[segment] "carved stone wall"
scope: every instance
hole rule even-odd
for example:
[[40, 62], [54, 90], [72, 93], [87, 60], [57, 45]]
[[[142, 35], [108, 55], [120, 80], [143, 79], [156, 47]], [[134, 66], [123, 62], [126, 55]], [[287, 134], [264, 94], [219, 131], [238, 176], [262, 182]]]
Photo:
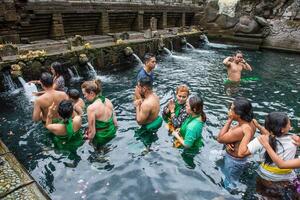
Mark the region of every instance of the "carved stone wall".
[[295, 50], [300, 50], [300, 44], [299, 40], [300, 34], [300, 0], [203, 0], [204, 10], [201, 17], [200, 24], [207, 29], [210, 34], [231, 35], [242, 37], [258, 37], [263, 39], [262, 46]]
[[157, 20], [157, 28], [161, 29], [174, 26], [193, 25], [198, 21], [193, 18], [201, 12], [202, 7], [198, 0], [106, 0], [4, 0], [0, 5], [0, 44], [9, 42], [16, 43], [30, 43], [31, 41], [45, 39], [60, 39], [78, 34], [83, 35], [105, 34], [110, 32], [135, 31], [142, 31], [150, 28], [150, 19], [154, 16]]

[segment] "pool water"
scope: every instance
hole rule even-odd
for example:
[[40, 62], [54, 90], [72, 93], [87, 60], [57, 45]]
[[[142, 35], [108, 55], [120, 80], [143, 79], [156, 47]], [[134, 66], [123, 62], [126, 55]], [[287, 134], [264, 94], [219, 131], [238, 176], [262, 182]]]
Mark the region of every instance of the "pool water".
[[[157, 133], [159, 138], [151, 147], [153, 151], [145, 154], [143, 143], [134, 137], [134, 131], [138, 126], [135, 120], [135, 110], [133, 104], [133, 96], [136, 74], [140, 68], [136, 67], [123, 71], [103, 74], [97, 73], [103, 82], [103, 94], [114, 102], [119, 126], [116, 138], [98, 152], [87, 142], [79, 148], [76, 154], [72, 154], [55, 150], [47, 132], [42, 125], [31, 121], [32, 103], [27, 100], [22, 90], [13, 94], [1, 94], [0, 101], [1, 108], [0, 117], [1, 122], [0, 129], [1, 137], [9, 148], [29, 171], [35, 179], [50, 195], [54, 199], [213, 199], [221, 196], [227, 199], [256, 199], [255, 182], [258, 156], [251, 157], [249, 169], [241, 176], [241, 192], [231, 194], [223, 188], [224, 173], [222, 173], [223, 157], [222, 152], [223, 146], [216, 141], [216, 137], [220, 129], [227, 119], [228, 106], [236, 96], [243, 96], [249, 99], [254, 107], [255, 116], [262, 124], [265, 115], [272, 111], [282, 111], [288, 114], [292, 122], [293, 128], [292, 133], [299, 132], [300, 110], [300, 56], [296, 54], [290, 54], [268, 51], [250, 51], [244, 50], [244, 57], [253, 67], [253, 72], [243, 72], [243, 77], [254, 77], [254, 80], [243, 82], [237, 86], [224, 85], [227, 74], [222, 62], [225, 57], [233, 54], [238, 47], [215, 44], [210, 44], [201, 48], [174, 53], [168, 57], [160, 57], [155, 73], [154, 89], [160, 98], [161, 110], [170, 98], [174, 96], [174, 90], [178, 84], [186, 84], [192, 89], [192, 95], [201, 95], [205, 103], [204, 108], [208, 119], [203, 134], [205, 145], [200, 152], [194, 159], [195, 168], [187, 164], [181, 156], [180, 150], [172, 147], [171, 138], [168, 134], [164, 123]], [[80, 81], [70, 86], [80, 89]]]

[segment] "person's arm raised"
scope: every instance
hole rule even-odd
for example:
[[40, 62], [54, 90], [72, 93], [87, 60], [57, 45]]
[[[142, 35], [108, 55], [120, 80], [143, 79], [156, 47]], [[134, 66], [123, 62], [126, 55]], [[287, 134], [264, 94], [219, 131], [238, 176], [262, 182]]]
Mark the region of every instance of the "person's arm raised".
[[243, 65], [243, 69], [250, 71], [252, 71], [252, 67], [243, 59], [241, 62]]
[[247, 156], [251, 154], [251, 152], [249, 151], [247, 146], [252, 138], [253, 134], [252, 133], [251, 127], [249, 126], [243, 126], [242, 128], [244, 136], [243, 137], [243, 138], [240, 143], [238, 150], [238, 155], [239, 157], [243, 157]]
[[65, 135], [65, 129], [63, 124], [60, 124], [52, 123], [53, 118], [53, 114], [56, 110], [56, 107], [54, 103], [49, 107], [47, 116], [46, 121], [45, 127], [52, 133], [55, 135]]
[[145, 124], [146, 123], [150, 113], [150, 104], [149, 106], [147, 102], [143, 102], [142, 104], [142, 100], [137, 100], [135, 101], [136, 111], [136, 119], [138, 124], [141, 125]]
[[233, 58], [232, 57], [228, 57], [223, 60], [223, 64], [227, 66], [228, 67], [231, 63]]
[[267, 135], [262, 135], [258, 137], [259, 142], [263, 145], [266, 150], [268, 154], [276, 165], [280, 168], [287, 169], [296, 168], [300, 168], [300, 159], [294, 159], [285, 161], [278, 156], [272, 148], [269, 143], [269, 136]]
[[270, 135], [269, 131], [264, 127], [259, 124], [256, 119], [253, 119], [253, 122], [257, 129], [259, 129], [259, 131], [260, 131], [262, 135]]

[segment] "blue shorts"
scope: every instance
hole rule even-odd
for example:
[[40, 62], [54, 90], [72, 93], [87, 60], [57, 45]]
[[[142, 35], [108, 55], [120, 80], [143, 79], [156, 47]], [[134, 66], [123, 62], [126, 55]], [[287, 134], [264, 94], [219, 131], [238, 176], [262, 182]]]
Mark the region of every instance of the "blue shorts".
[[237, 188], [239, 184], [238, 183], [241, 175], [244, 171], [244, 170], [247, 166], [247, 157], [243, 158], [237, 158], [232, 156], [226, 152], [224, 162], [224, 173], [225, 177], [224, 184], [225, 188], [229, 190], [232, 190]]

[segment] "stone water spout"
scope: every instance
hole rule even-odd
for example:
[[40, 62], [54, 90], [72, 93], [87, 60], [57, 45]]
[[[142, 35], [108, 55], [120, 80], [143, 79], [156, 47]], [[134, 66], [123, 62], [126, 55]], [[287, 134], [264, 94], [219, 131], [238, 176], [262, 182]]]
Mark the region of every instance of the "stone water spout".
[[21, 69], [22, 71], [22, 67], [18, 64], [12, 64], [10, 68], [10, 72], [12, 76], [13, 75], [15, 77], [21, 76], [22, 74]]
[[125, 49], [124, 47], [124, 52], [125, 56], [130, 56], [134, 53], [131, 47], [126, 47]]
[[187, 43], [186, 37], [182, 37], [181, 42], [182, 45], [186, 45]]
[[83, 65], [84, 65], [88, 62], [88, 58], [86, 54], [80, 54], [79, 57], [79, 63]]
[[80, 66], [85, 68], [85, 71], [86, 69], [88, 73], [86, 74], [93, 77], [95, 77], [97, 76], [97, 74], [92, 64], [90, 63], [88, 58], [86, 54], [80, 54], [78, 59], [79, 61]]
[[160, 37], [159, 40], [158, 45], [158, 49], [159, 51], [163, 51], [163, 50], [165, 47], [165, 45], [162, 37]]
[[138, 66], [143, 66], [143, 62], [141, 60], [134, 52], [131, 47], [126, 47], [124, 50], [124, 52], [125, 56], [130, 57], [128, 56], [133, 56], [138, 64]]

